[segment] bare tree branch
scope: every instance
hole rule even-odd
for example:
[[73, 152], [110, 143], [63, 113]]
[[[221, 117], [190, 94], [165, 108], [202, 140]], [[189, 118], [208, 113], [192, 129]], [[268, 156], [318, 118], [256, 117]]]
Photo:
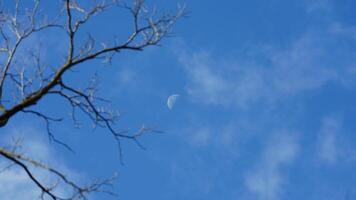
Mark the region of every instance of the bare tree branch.
[[[154, 10], [150, 10], [143, 0], [134, 0], [132, 5], [121, 3], [116, 0], [88, 1], [84, 4], [74, 0], [61, 0], [57, 1], [63, 6], [53, 15], [47, 15], [41, 8], [42, 4], [41, 0], [33, 0], [31, 8], [25, 8], [20, 0], [13, 1], [14, 10], [0, 9], [0, 128], [5, 127], [13, 117], [22, 113], [33, 116], [38, 119], [43, 121], [50, 141], [57, 143], [71, 151], [74, 151], [67, 143], [56, 138], [55, 134], [51, 128], [51, 123], [63, 123], [64, 117], [52, 117], [38, 107], [40, 102], [46, 102], [47, 96], [53, 96], [68, 103], [68, 108], [72, 111], [71, 116], [74, 123], [78, 124], [78, 113], [88, 117], [95, 127], [105, 128], [117, 143], [121, 161], [122, 157], [121, 139], [133, 140], [140, 148], [144, 149], [138, 139], [147, 132], [159, 132], [152, 128], [142, 127], [136, 132], [130, 132], [126, 130], [119, 130], [115, 127], [115, 123], [118, 119], [118, 115], [108, 109], [108, 101], [96, 93], [97, 88], [95, 84], [82, 89], [70, 82], [65, 80], [65, 75], [69, 74], [78, 69], [85, 69], [84, 64], [97, 59], [111, 60], [112, 56], [123, 51], [141, 51], [148, 47], [157, 45], [171, 33], [171, 29], [178, 19], [185, 15], [185, 7], [179, 7], [175, 13], [159, 14]], [[76, 184], [59, 171], [33, 159], [25, 157], [17, 152], [17, 142], [11, 150], [0, 146], [0, 155], [11, 163], [2, 170], [16, 166], [22, 169], [33, 183], [42, 191], [41, 199], [48, 197], [55, 200], [87, 199], [89, 193], [103, 191], [102, 188], [112, 183], [112, 179], [107, 179], [103, 181], [97, 181], [84, 187]], [[132, 19], [132, 29], [126, 38], [106, 43], [100, 41], [87, 32], [87, 39], [83, 42], [82, 28], [98, 15], [112, 9], [116, 9], [123, 12], [128, 12]], [[31, 38], [53, 30], [57, 33], [65, 35], [67, 46], [65, 58], [61, 63], [46, 63], [42, 57], [41, 50], [27, 44]], [[39, 168], [55, 175], [58, 179], [58, 183], [50, 186], [45, 184], [31, 171], [32, 167]], [[59, 183], [72, 187], [73, 194], [67, 197], [63, 197], [56, 194], [55, 190]], [[49, 51], [48, 47], [44, 46], [45, 50]]]
[[[95, 181], [88, 186], [82, 187], [78, 185], [69, 179], [62, 173], [57, 170], [32, 159], [23, 156], [13, 151], [12, 152], [5, 150], [7, 149], [0, 148], [0, 155], [12, 162], [16, 165], [23, 169], [30, 179], [37, 187], [41, 189], [42, 193], [42, 200], [44, 197], [44, 195], [48, 195], [51, 199], [56, 200], [60, 200], [83, 199], [87, 199], [87, 194], [95, 191], [98, 192], [104, 192], [109, 194], [114, 195], [112, 192], [100, 189], [106, 186], [112, 186], [112, 181], [116, 178], [114, 177], [101, 181]], [[51, 187], [45, 186], [34, 174], [30, 169], [27, 163], [28, 163], [35, 167], [39, 168], [48, 172], [56, 176], [64, 183], [72, 188], [73, 194], [67, 197], [63, 197], [56, 194], [54, 190], [57, 186]]]

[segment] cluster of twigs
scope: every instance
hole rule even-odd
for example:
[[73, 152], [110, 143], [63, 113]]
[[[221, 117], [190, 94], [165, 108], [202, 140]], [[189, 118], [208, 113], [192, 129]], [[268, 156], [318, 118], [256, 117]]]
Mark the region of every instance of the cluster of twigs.
[[[121, 139], [129, 139], [141, 146], [138, 139], [143, 133], [153, 130], [143, 127], [136, 133], [115, 130], [114, 123], [117, 119], [117, 115], [107, 109], [101, 108], [98, 102], [107, 102], [101, 97], [97, 96], [95, 83], [84, 89], [77, 88], [64, 80], [64, 75], [92, 60], [100, 59], [111, 60], [112, 56], [124, 50], [140, 51], [149, 46], [156, 45], [171, 32], [172, 27], [178, 19], [184, 15], [185, 7], [179, 7], [176, 13], [161, 14], [147, 8], [143, 0], [134, 0], [132, 6], [115, 0], [105, 1], [84, 1], [80, 3], [74, 0], [60, 0], [61, 7], [56, 15], [50, 17], [45, 15], [41, 0], [33, 0], [31, 9], [20, 0], [15, 0], [11, 3], [15, 8], [4, 9], [9, 6], [0, 5], [0, 18], [0, 128], [6, 126], [13, 116], [23, 113], [32, 115], [44, 121], [50, 140], [60, 144], [72, 151], [71, 147], [64, 142], [57, 139], [49, 126], [54, 122], [62, 122], [62, 117], [52, 117], [37, 108], [40, 101], [44, 101], [44, 97], [51, 95], [65, 100], [72, 111], [72, 120], [76, 123], [78, 113], [88, 116], [94, 125], [106, 128], [117, 142], [121, 154]], [[62, 173], [42, 163], [18, 153], [15, 148], [11, 149], [0, 147], [0, 155], [25, 171], [30, 179], [42, 192], [42, 199], [49, 197], [55, 200], [86, 199], [87, 193], [101, 191], [101, 187], [112, 183], [112, 179], [92, 183], [88, 186], [82, 187], [71, 181]], [[89, 34], [88, 39], [81, 45], [76, 41], [83, 37], [80, 32], [81, 28], [96, 16], [111, 9], [127, 10], [132, 18], [133, 29], [123, 42], [114, 41], [108, 45], [97, 40]], [[56, 29], [56, 31], [65, 33], [68, 47], [64, 62], [57, 66], [42, 63], [41, 54], [32, 49], [27, 51], [26, 58], [32, 61], [28, 64], [19, 62], [23, 57], [23, 52], [19, 60], [19, 54], [24, 51], [24, 43], [34, 35], [44, 32], [49, 29]], [[49, 172], [58, 177], [59, 182], [72, 188], [73, 194], [68, 197], [62, 197], [56, 194], [54, 189], [59, 185], [46, 186], [32, 173], [30, 165]]]

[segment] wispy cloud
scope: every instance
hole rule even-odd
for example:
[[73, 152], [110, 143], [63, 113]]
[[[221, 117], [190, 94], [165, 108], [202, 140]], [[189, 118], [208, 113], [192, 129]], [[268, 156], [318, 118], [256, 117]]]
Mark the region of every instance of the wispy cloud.
[[335, 165], [336, 164], [347, 164], [355, 163], [356, 159], [355, 155], [356, 149], [355, 145], [350, 141], [353, 141], [352, 137], [353, 133], [348, 130], [343, 124], [341, 119], [333, 116], [328, 116], [323, 119], [319, 130], [317, 139], [316, 144], [316, 156], [319, 162], [323, 164]]
[[[21, 128], [15, 129], [7, 134], [4, 134], [1, 142], [2, 144], [11, 143], [11, 138], [23, 138], [23, 142], [19, 150], [24, 156], [44, 162], [50, 166], [55, 166], [57, 170], [61, 171], [73, 180], [78, 181], [85, 177], [80, 175], [75, 171], [67, 166], [63, 160], [59, 158], [48, 143], [40, 138], [37, 133], [38, 131], [30, 127], [23, 127]], [[15, 165], [9, 168], [10, 163], [1, 158], [0, 163], [0, 198], [5, 199], [21, 200], [24, 199], [37, 199], [40, 197], [41, 193], [40, 189], [31, 181], [26, 173], [20, 168]], [[58, 180], [51, 173], [29, 165], [29, 168], [34, 175], [43, 183], [50, 185], [54, 185]], [[59, 195], [71, 195], [71, 189], [58, 185], [54, 192]]]
[[[203, 148], [214, 149], [225, 152], [225, 155], [228, 156], [234, 157], [239, 154], [239, 149], [241, 149], [244, 144], [244, 142], [248, 141], [252, 131], [251, 124], [246, 125], [244, 121], [240, 121], [232, 120], [232, 121], [224, 123], [220, 125], [213, 125], [209, 124], [201, 125], [193, 125], [190, 127], [179, 131], [179, 137], [183, 138], [184, 143], [189, 145], [194, 148]], [[184, 137], [181, 137], [183, 133]]]
[[200, 103], [229, 106], [233, 105], [242, 108], [248, 108], [257, 103], [268, 104], [273, 104], [289, 97], [294, 97], [306, 91], [312, 91], [321, 88], [328, 83], [334, 81], [342, 82], [346, 79], [350, 79], [350, 73], [349, 66], [356, 62], [352, 52], [348, 45], [343, 45], [342, 41], [354, 37], [353, 31], [346, 31], [345, 28], [333, 28], [335, 31], [330, 31], [331, 26], [328, 30], [315, 30], [307, 32], [291, 43], [284, 48], [279, 48], [272, 46], [259, 46], [252, 50], [257, 52], [257, 57], [262, 57], [264, 61], [258, 61], [251, 58], [241, 59], [228, 59], [217, 57], [208, 52], [182, 53], [180, 59], [188, 76], [187, 85], [187, 92], [191, 96], [193, 101]]
[[225, 100], [222, 96], [229, 92], [231, 86], [229, 80], [226, 80], [223, 72], [221, 72], [216, 68], [212, 65], [213, 60], [211, 60], [211, 56], [205, 52], [200, 52], [192, 55], [186, 55], [182, 54], [181, 60], [185, 67], [187, 71], [189, 81], [191, 85], [188, 86], [188, 93], [193, 96], [202, 101], [203, 103], [222, 104], [228, 103], [230, 101], [227, 97]]
[[330, 33], [337, 35], [340, 37], [349, 38], [353, 40], [356, 40], [356, 26], [350, 26], [340, 23], [334, 23], [330, 25], [329, 29]]
[[212, 130], [206, 127], [202, 127], [192, 131], [191, 132], [190, 143], [195, 146], [205, 146], [210, 144], [212, 137]]
[[332, 118], [325, 118], [322, 123], [322, 125], [320, 131], [318, 135], [317, 154], [319, 159], [327, 163], [332, 164], [338, 161], [339, 157], [340, 149], [338, 148], [337, 139], [337, 134], [340, 133], [340, 125], [338, 121], [336, 119]]
[[283, 187], [286, 183], [282, 169], [292, 162], [295, 158], [297, 154], [298, 150], [298, 144], [296, 138], [291, 135], [284, 133], [283, 135], [279, 134], [269, 142], [267, 144], [262, 154], [261, 160], [258, 163], [254, 170], [250, 171], [246, 177], [245, 183], [247, 188], [250, 192], [258, 197], [257, 199], [270, 200], [275, 200], [280, 199], [283, 192]]
[[330, 11], [332, 7], [332, 0], [305, 0], [306, 7], [306, 11], [310, 13], [312, 12], [321, 11]]
[[118, 78], [119, 84], [118, 84], [121, 90], [122, 89], [131, 90], [137, 86], [139, 82], [139, 77], [137, 72], [132, 69], [128, 67], [122, 67], [122, 68], [119, 72]]

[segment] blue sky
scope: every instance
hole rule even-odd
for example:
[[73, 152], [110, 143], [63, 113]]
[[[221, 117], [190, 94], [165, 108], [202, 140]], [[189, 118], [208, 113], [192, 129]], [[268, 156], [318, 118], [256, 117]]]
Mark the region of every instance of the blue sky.
[[[111, 100], [113, 108], [123, 114], [117, 126], [124, 129], [136, 130], [143, 124], [163, 130], [164, 134], [145, 135], [140, 141], [148, 149], [142, 150], [129, 140], [123, 143], [124, 165], [120, 165], [116, 145], [104, 129], [93, 130], [84, 119], [81, 129], [74, 129], [70, 122], [55, 127], [58, 136], [68, 142], [78, 152], [74, 154], [48, 142], [41, 122], [22, 116], [15, 117], [4, 131], [8, 134], [0, 139], [4, 143], [14, 136], [22, 135], [28, 142], [28, 152], [60, 167], [80, 181], [96, 177], [108, 177], [115, 173], [119, 175], [115, 189], [120, 199], [195, 200], [226, 199], [257, 200], [318, 200], [322, 199], [349, 200], [356, 198], [356, 175], [353, 170], [356, 166], [356, 105], [356, 21], [355, 2], [351, 0], [293, 0], [205, 1], [191, 0], [186, 2], [190, 15], [179, 21], [174, 31], [174, 37], [166, 38], [161, 46], [148, 48], [144, 52], [124, 53], [115, 57], [112, 66], [100, 67], [95, 62], [88, 64], [89, 72], [79, 69], [81, 78], [75, 73], [67, 77], [71, 81], [75, 76], [77, 85], [86, 85], [85, 77], [96, 70], [100, 78], [100, 94]], [[121, 14], [109, 13], [98, 18], [88, 29], [104, 39], [122, 29], [111, 25], [122, 21], [115, 18]], [[13, 171], [0, 176], [0, 183], [8, 177], [17, 177], [9, 180], [8, 188], [0, 188], [0, 196], [18, 188], [36, 193], [24, 178]], [[43, 104], [41, 109], [56, 113], [67, 108], [58, 101]], [[167, 97], [173, 94], [181, 94], [171, 111], [166, 106]], [[92, 199], [118, 199], [114, 197], [98, 195]], [[51, 40], [55, 46], [62, 36], [52, 36]], [[15, 194], [7, 199], [23, 199]], [[156, 1], [168, 7], [175, 6], [161, 1]]]

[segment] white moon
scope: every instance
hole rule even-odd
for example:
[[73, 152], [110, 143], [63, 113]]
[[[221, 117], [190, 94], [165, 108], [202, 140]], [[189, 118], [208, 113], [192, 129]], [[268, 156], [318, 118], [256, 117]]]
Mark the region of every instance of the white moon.
[[180, 95], [178, 94], [172, 94], [174, 95], [170, 95], [167, 100], [167, 105], [170, 110], [172, 109], [177, 99]]

